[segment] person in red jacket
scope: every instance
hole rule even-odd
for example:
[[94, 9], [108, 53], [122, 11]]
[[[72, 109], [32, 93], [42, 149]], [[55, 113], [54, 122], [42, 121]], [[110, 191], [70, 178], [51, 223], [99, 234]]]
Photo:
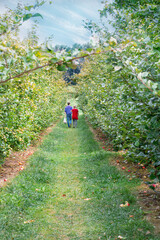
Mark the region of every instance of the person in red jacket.
[[72, 110], [72, 114], [73, 124], [73, 128], [76, 128], [77, 126], [78, 114], [78, 110], [75, 105]]

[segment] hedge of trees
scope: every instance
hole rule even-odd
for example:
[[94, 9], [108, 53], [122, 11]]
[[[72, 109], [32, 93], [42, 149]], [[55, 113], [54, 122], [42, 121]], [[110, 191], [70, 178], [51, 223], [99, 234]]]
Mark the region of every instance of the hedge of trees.
[[[88, 119], [92, 124], [101, 128], [111, 139], [115, 150], [124, 150], [126, 153], [126, 157], [132, 161], [151, 167], [151, 179], [160, 179], [160, 85], [159, 81], [160, 73], [160, 62], [159, 58], [160, 42], [160, 38], [158, 32], [158, 24], [160, 21], [160, 5], [158, 1], [129, 1], [116, 1], [111, 4], [104, 3], [104, 8], [100, 12], [103, 23], [100, 27], [91, 22], [86, 22], [86, 27], [99, 35], [99, 39], [101, 46], [100, 51], [104, 53], [88, 58], [85, 62], [80, 75], [76, 79], [79, 85], [78, 89], [80, 105]], [[115, 19], [112, 25], [114, 30], [112, 34], [108, 32], [105, 22], [109, 13]]]
[[[81, 51], [77, 50], [65, 52], [59, 52], [46, 43], [46, 46], [38, 46], [36, 33], [34, 27], [27, 40], [23, 42], [19, 41], [17, 35], [19, 26], [29, 19], [43, 16], [33, 11], [45, 2], [36, 1], [36, 5], [27, 6], [23, 7], [19, 6], [16, 11], [10, 11], [5, 15], [1, 16], [1, 23], [0, 33], [1, 39], [0, 53], [1, 66], [0, 64], [1, 74], [0, 79], [1, 86], [0, 107], [1, 134], [0, 139], [2, 142], [0, 151], [1, 155], [5, 156], [9, 153], [10, 149], [17, 149], [28, 144], [42, 128], [48, 125], [53, 119], [52, 114], [54, 110], [55, 119], [59, 112], [57, 106], [61, 107], [66, 99], [62, 95], [64, 84], [61, 79], [62, 74], [57, 71], [65, 71], [69, 68], [76, 69], [80, 58], [88, 58], [83, 64], [83, 69], [77, 78], [79, 86], [78, 90], [80, 105], [86, 115], [91, 122], [102, 129], [111, 138], [115, 150], [123, 149], [126, 153], [126, 157], [136, 162], [140, 162], [147, 166], [152, 166], [151, 178], [156, 179], [160, 179], [160, 113], [160, 85], [159, 81], [160, 73], [160, 57], [159, 53], [160, 47], [159, 27], [160, 21], [160, 4], [158, 0], [141, 0], [137, 1], [129, 0], [125, 1], [121, 0], [117, 0], [109, 4], [104, 0], [104, 8], [100, 10], [101, 24], [97, 25], [91, 21], [86, 22], [86, 26], [99, 40], [99, 47], [90, 47]], [[108, 31], [108, 22], [112, 26], [111, 31]], [[112, 22], [108, 20], [112, 18]]]
[[[9, 154], [13, 150], [21, 149], [29, 145], [33, 139], [37, 138], [39, 132], [43, 129], [47, 127], [56, 120], [61, 115], [66, 99], [64, 88], [66, 87], [62, 73], [58, 71], [56, 67], [49, 64], [48, 63], [49, 56], [51, 59], [50, 53], [44, 47], [38, 45], [38, 38], [36, 35], [36, 25], [34, 25], [32, 30], [28, 35], [24, 41], [20, 41], [18, 36], [19, 26], [23, 24], [23, 22], [32, 17], [39, 17], [39, 13], [30, 13], [31, 8], [34, 10], [42, 4], [38, 2], [34, 5], [22, 7], [20, 4], [15, 11], [10, 10], [5, 14], [1, 15], [1, 21], [0, 36], [1, 40], [0, 51], [0, 68], [1, 72], [0, 77], [0, 155], [1, 160]], [[40, 67], [44, 65], [48, 65], [43, 68]]]
[[57, 70], [52, 71], [44, 70], [43, 72], [35, 73], [30, 76], [20, 79], [16, 79], [12, 82], [0, 86], [0, 90], [1, 94], [0, 99], [0, 124], [1, 122], [0, 131], [0, 155], [4, 157], [8, 155], [11, 150], [16, 150], [21, 149], [29, 145], [32, 140], [35, 139], [40, 131], [45, 128], [58, 119], [62, 112], [65, 102], [65, 94], [64, 92], [65, 84], [63, 80], [57, 72]]

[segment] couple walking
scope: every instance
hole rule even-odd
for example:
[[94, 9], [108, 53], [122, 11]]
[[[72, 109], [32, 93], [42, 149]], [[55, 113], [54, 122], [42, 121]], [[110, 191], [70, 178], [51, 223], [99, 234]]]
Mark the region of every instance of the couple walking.
[[68, 102], [68, 104], [65, 108], [65, 112], [66, 114], [68, 127], [71, 127], [72, 123], [72, 118], [73, 120], [73, 128], [76, 128], [77, 126], [78, 114], [78, 110], [75, 105], [72, 110], [72, 107], [70, 106], [70, 102]]

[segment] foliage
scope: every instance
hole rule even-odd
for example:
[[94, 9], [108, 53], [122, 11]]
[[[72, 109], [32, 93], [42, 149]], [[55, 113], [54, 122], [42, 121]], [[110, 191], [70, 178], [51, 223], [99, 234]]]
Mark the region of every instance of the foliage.
[[0, 156], [3, 157], [7, 156], [11, 150], [16, 150], [25, 147], [36, 137], [38, 132], [50, 124], [61, 114], [61, 110], [66, 98], [64, 88], [65, 88], [65, 84], [62, 79], [62, 72], [68, 69], [76, 69], [77, 65], [75, 59], [79, 51], [75, 48], [86, 48], [90, 45], [76, 45], [66, 51], [65, 47], [54, 49], [48, 42], [40, 46], [38, 44], [38, 38], [36, 32], [36, 23], [33, 27], [27, 38], [22, 42], [19, 38], [19, 26], [31, 18], [43, 17], [39, 13], [35, 13], [34, 10], [44, 4], [46, 1], [37, 1], [32, 5], [25, 6], [18, 4], [17, 10], [8, 10], [8, 12], [0, 16], [1, 21], [0, 36], [1, 40], [0, 49], [0, 94], [0, 131], [1, 129], [0, 138]]
[[[118, 0], [110, 4], [104, 1], [104, 8], [99, 12], [102, 20], [102, 25], [100, 26], [89, 21], [87, 27], [94, 33], [98, 33], [100, 46], [98, 49], [90, 48], [78, 50], [79, 46], [74, 47], [67, 52], [65, 45], [60, 50], [58, 46], [55, 49], [47, 43], [45, 47], [38, 46], [35, 37], [29, 41], [22, 44], [16, 39], [18, 28], [7, 27], [14, 25], [13, 18], [17, 18], [16, 12], [11, 12], [6, 21], [6, 16], [2, 16], [2, 22], [7, 22], [7, 26], [5, 26], [6, 31], [2, 31], [1, 58], [1, 84], [13, 79], [17, 81], [19, 77], [42, 68], [49, 72], [56, 67], [58, 71], [63, 72], [70, 68], [75, 69], [80, 58], [85, 58], [89, 56], [96, 55], [90, 63], [85, 62], [81, 80], [79, 78], [80, 87], [79, 89], [81, 105], [90, 120], [100, 126], [112, 139], [116, 150], [121, 149], [127, 150], [127, 155], [131, 160], [144, 162], [146, 165], [153, 164], [155, 169], [152, 174], [152, 178], [156, 177], [160, 179], [159, 130], [160, 123], [159, 111], [160, 87], [159, 78], [160, 74], [159, 45], [158, 25], [160, 17], [160, 5], [156, 0], [152, 0], [149, 4], [146, 0], [141, 0], [138, 4], [134, 4], [134, 1], [130, 0], [126, 2]], [[22, 9], [20, 9], [18, 15], [20, 19], [24, 21], [32, 17], [39, 17], [37, 13], [32, 14], [28, 12], [24, 15]], [[108, 15], [113, 17], [113, 32], [109, 33], [105, 25], [106, 18]], [[24, 8], [29, 12], [35, 6]], [[15, 30], [13, 32], [7, 29]], [[103, 55], [98, 57], [101, 53]]]
[[36, 0], [35, 4], [31, 5], [29, 5], [23, 6], [22, 4], [18, 3], [17, 9], [14, 11], [10, 9], [8, 9], [7, 13], [3, 14], [0, 18], [1, 18], [0, 32], [0, 36], [11, 33], [11, 32], [16, 31], [18, 30], [19, 26], [21, 26], [23, 23], [31, 18], [35, 18], [39, 17], [43, 18], [41, 14], [37, 13], [32, 13], [33, 8], [34, 10], [38, 8], [44, 4], [46, 2], [44, 1], [40, 1]]
[[105, 26], [99, 29], [94, 25], [88, 27], [99, 33], [101, 44], [105, 53], [101, 56], [94, 57], [85, 62], [82, 73], [78, 76], [79, 88], [79, 92], [81, 107], [90, 121], [98, 126], [111, 137], [115, 150], [123, 149], [127, 152], [126, 157], [134, 161], [143, 163], [145, 166], [152, 165], [151, 178], [156, 178], [160, 180], [160, 140], [159, 136], [160, 122], [160, 87], [159, 78], [160, 74], [159, 45], [158, 24], [160, 17], [160, 7], [159, 3], [153, 1], [150, 3], [144, 1], [136, 7], [131, 5], [120, 8], [116, 1], [112, 4], [105, 3], [104, 8], [100, 13], [103, 21], [108, 14], [113, 15], [114, 19], [113, 25], [114, 29], [114, 34], [107, 34]]
[[1, 97], [0, 98], [0, 119], [1, 123], [0, 140], [1, 141], [0, 152], [1, 155], [5, 156], [10, 152], [8, 151], [12, 149], [16, 150], [25, 147], [30, 144], [31, 140], [35, 139], [40, 131], [48, 126], [57, 119], [60, 114], [65, 103], [65, 94], [64, 92], [65, 84], [62, 78], [60, 79], [60, 75], [56, 69], [51, 70], [44, 70], [43, 72], [39, 72], [35, 73], [31, 76], [27, 76], [26, 78], [18, 79], [5, 85], [0, 86]]
[[65, 50], [67, 52], [73, 52], [78, 49], [81, 50], [87, 50], [87, 49], [92, 47], [90, 43], [83, 44], [79, 44], [75, 43], [76, 44], [72, 44], [74, 45], [70, 47], [71, 46], [63, 45], [56, 45], [54, 48], [54, 50], [55, 52]]
[[[78, 52], [78, 50], [73, 52], [73, 57], [71, 53], [71, 47], [66, 53], [64, 46], [60, 49], [56, 48], [55, 49], [47, 43], [43, 44], [40, 47], [38, 44], [38, 38], [36, 35], [35, 26], [31, 33], [28, 34], [29, 42], [26, 38], [21, 45], [18, 36], [19, 28], [23, 23], [31, 18], [44, 17], [38, 13], [31, 12], [35, 9], [39, 7], [45, 3], [45, 1], [36, 1], [36, 3], [32, 5], [28, 6], [22, 6], [20, 3], [15, 11], [8, 9], [8, 12], [0, 16], [1, 23], [0, 28], [0, 42], [1, 40], [0, 49], [0, 83], [2, 84], [16, 78], [19, 78], [25, 74], [29, 74], [30, 72], [50, 66], [52, 68], [53, 64], [60, 71], [65, 71], [69, 68], [75, 68], [75, 64], [72, 60]], [[74, 51], [75, 46], [72, 49]]]
[[[62, 77], [62, 73], [58, 72], [54, 66], [46, 67], [43, 71], [39, 68], [39, 64], [45, 65], [47, 62], [46, 58], [49, 54], [38, 45], [38, 39], [36, 35], [36, 25], [32, 30], [26, 39], [22, 43], [18, 37], [18, 27], [22, 21], [26, 21], [29, 17], [38, 17], [39, 15], [35, 13], [28, 16], [26, 12], [37, 7], [42, 4], [38, 2], [32, 6], [25, 6], [25, 14], [24, 9], [19, 6], [16, 11], [9, 11], [8, 14], [1, 17], [2, 23], [6, 23], [5, 28], [6, 30], [2, 32], [0, 49], [1, 53], [0, 57], [1, 63], [0, 67], [2, 83], [0, 87], [0, 157], [5, 157], [9, 154], [11, 150], [16, 150], [21, 149], [29, 145], [32, 140], [35, 139], [40, 131], [48, 126], [59, 117], [64, 106], [66, 97], [64, 92], [65, 84]], [[29, 74], [32, 67], [36, 70], [33, 74]], [[24, 72], [28, 73], [23, 78], [21, 73]], [[21, 21], [14, 22], [17, 17]], [[2, 81], [10, 77], [10, 81]], [[11, 75], [15, 75], [14, 81], [11, 76]]]

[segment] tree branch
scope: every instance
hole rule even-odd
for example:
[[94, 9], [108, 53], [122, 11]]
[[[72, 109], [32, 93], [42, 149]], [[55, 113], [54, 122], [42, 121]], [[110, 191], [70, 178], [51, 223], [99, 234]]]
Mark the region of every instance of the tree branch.
[[23, 72], [17, 75], [9, 77], [9, 78], [3, 81], [0, 81], [0, 84], [6, 83], [8, 81], [12, 79], [20, 77], [24, 75], [25, 74], [27, 74], [41, 68], [43, 68], [50, 65], [48, 62], [47, 64], [40, 66], [34, 68]]
[[[47, 64], [40, 66], [38, 66], [32, 69], [28, 70], [25, 71], [21, 73], [14, 76], [10, 76], [10, 77], [3, 81], [0, 81], [0, 85], [1, 84], [5, 83], [12, 79], [21, 77], [22, 76], [25, 74], [31, 73], [32, 72], [38, 69], [45, 68], [43, 67], [51, 66], [50, 62], [49, 64], [48, 62]], [[72, 61], [83, 58], [93, 55], [100, 54], [100, 53], [89, 53], [91, 54], [87, 54], [83, 56], [79, 57], [75, 57], [69, 60], [70, 61]], [[57, 65], [61, 65], [66, 61], [61, 60], [59, 61], [58, 61], [53, 64], [52, 65], [56, 65], [57, 63]], [[106, 53], [104, 52], [106, 51], [102, 52], [101, 53]]]
[[[40, 66], [34, 68], [23, 72], [17, 75], [9, 77], [9, 78], [3, 81], [0, 81], [0, 84], [6, 83], [8, 81], [12, 79], [17, 78], [34, 71], [38, 69], [45, 68], [43, 67], [49, 66], [52, 64], [48, 63], [47, 64]], [[108, 52], [109, 51], [113, 51], [114, 53], [118, 52], [117, 50], [111, 47], [110, 50], [98, 52], [87, 53], [86, 55], [78, 57], [75, 57], [69, 60], [68, 62], [87, 57], [94, 55], [97, 55]], [[152, 89], [144, 83], [142, 78], [139, 77], [134, 71], [130, 69], [132, 72], [142, 84], [152, 92], [153, 92], [153, 89]], [[66, 62], [63, 60], [59, 60], [61, 61], [58, 61], [51, 65], [57, 65], [55, 64], [61, 65]], [[124, 63], [121, 57], [118, 57], [118, 59], [120, 59], [124, 66], [128, 67], [128, 65]], [[156, 95], [160, 97], [160, 95], [158, 94]]]

